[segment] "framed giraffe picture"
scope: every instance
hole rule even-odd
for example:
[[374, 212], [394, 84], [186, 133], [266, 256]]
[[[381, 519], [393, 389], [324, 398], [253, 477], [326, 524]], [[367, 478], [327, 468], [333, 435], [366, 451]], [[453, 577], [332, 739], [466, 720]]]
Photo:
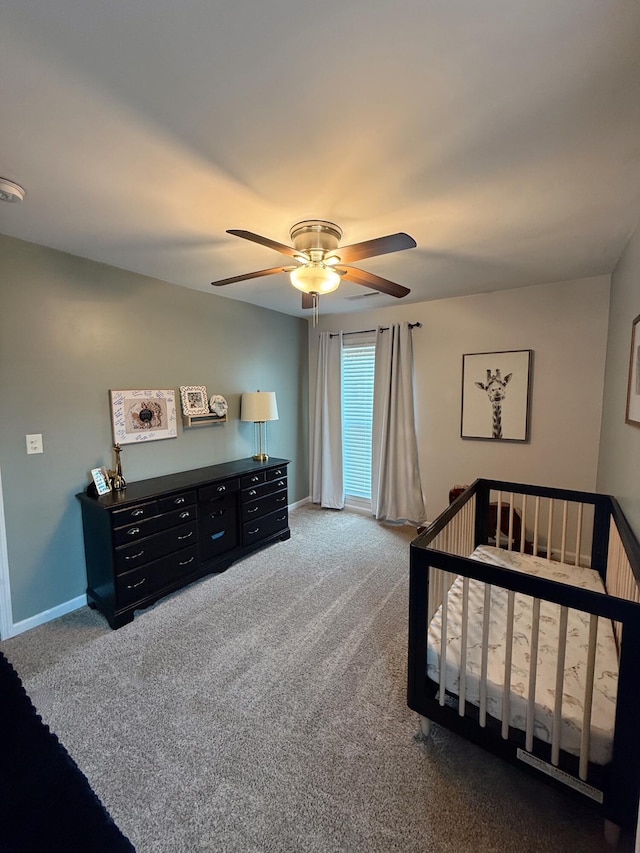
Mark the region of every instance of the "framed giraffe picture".
[[640, 426], [640, 315], [638, 315], [633, 322], [632, 326], [631, 345], [628, 382], [626, 414], [626, 423], [632, 425]]
[[462, 358], [461, 438], [471, 439], [525, 442], [529, 440], [532, 350], [464, 354]]

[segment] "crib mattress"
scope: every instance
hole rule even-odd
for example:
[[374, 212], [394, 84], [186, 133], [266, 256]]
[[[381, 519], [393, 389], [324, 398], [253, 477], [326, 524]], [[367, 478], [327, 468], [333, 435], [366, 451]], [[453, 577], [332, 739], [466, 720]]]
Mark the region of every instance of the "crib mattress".
[[[618, 663], [612, 623], [599, 617], [598, 626], [589, 757], [592, 762], [603, 765], [611, 760], [618, 675]], [[589, 614], [569, 608], [564, 676], [560, 747], [570, 753], [579, 756], [586, 681]], [[533, 734], [541, 740], [551, 744], [556, 686], [556, 665], [559, 633], [560, 605], [541, 600]], [[523, 731], [526, 727], [533, 597], [515, 593], [511, 675], [510, 725]], [[589, 590], [605, 593], [601, 578], [595, 570], [565, 565], [540, 558], [487, 546], [479, 546], [471, 556], [475, 559]], [[507, 626], [507, 591], [492, 585], [490, 601], [489, 649], [487, 671], [487, 713], [501, 721]], [[465, 699], [479, 708], [485, 583], [469, 578], [469, 587]], [[463, 577], [458, 575], [449, 591], [448, 602], [445, 688], [449, 693], [459, 695], [463, 594]], [[442, 610], [440, 606], [428, 629], [427, 671], [430, 678], [439, 683], [442, 628]]]

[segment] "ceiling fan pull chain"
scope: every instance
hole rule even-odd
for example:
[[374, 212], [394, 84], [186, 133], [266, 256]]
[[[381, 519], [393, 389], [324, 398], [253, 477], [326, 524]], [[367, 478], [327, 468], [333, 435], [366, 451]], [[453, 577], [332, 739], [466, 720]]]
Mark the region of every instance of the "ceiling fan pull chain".
[[312, 324], [315, 329], [318, 321], [319, 309], [319, 297], [318, 293], [312, 293], [313, 311], [313, 320]]

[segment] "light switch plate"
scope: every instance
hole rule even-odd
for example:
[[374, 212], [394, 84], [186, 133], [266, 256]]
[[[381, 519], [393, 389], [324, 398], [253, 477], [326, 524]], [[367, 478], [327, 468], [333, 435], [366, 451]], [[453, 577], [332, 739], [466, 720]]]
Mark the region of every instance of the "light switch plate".
[[28, 434], [26, 437], [26, 450], [27, 454], [39, 454], [43, 453], [43, 447], [42, 434]]

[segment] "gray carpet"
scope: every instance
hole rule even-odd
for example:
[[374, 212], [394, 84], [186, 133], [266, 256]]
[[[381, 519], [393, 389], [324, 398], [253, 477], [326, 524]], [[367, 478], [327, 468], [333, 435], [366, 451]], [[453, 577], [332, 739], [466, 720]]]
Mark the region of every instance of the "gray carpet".
[[[292, 539], [253, 555], [223, 574], [200, 581], [140, 613], [131, 624], [112, 632], [100, 615], [85, 608], [0, 645], [15, 666], [37, 708], [68, 749], [115, 820], [141, 853], [196, 851], [330, 853], [375, 853], [433, 851], [563, 851], [581, 853], [603, 850], [601, 819], [588, 802], [549, 787], [439, 727], [425, 744], [416, 739], [417, 717], [405, 707], [409, 545], [414, 529], [381, 526], [364, 514], [326, 511], [307, 505], [291, 513]], [[632, 849], [627, 838], [621, 849]]]

